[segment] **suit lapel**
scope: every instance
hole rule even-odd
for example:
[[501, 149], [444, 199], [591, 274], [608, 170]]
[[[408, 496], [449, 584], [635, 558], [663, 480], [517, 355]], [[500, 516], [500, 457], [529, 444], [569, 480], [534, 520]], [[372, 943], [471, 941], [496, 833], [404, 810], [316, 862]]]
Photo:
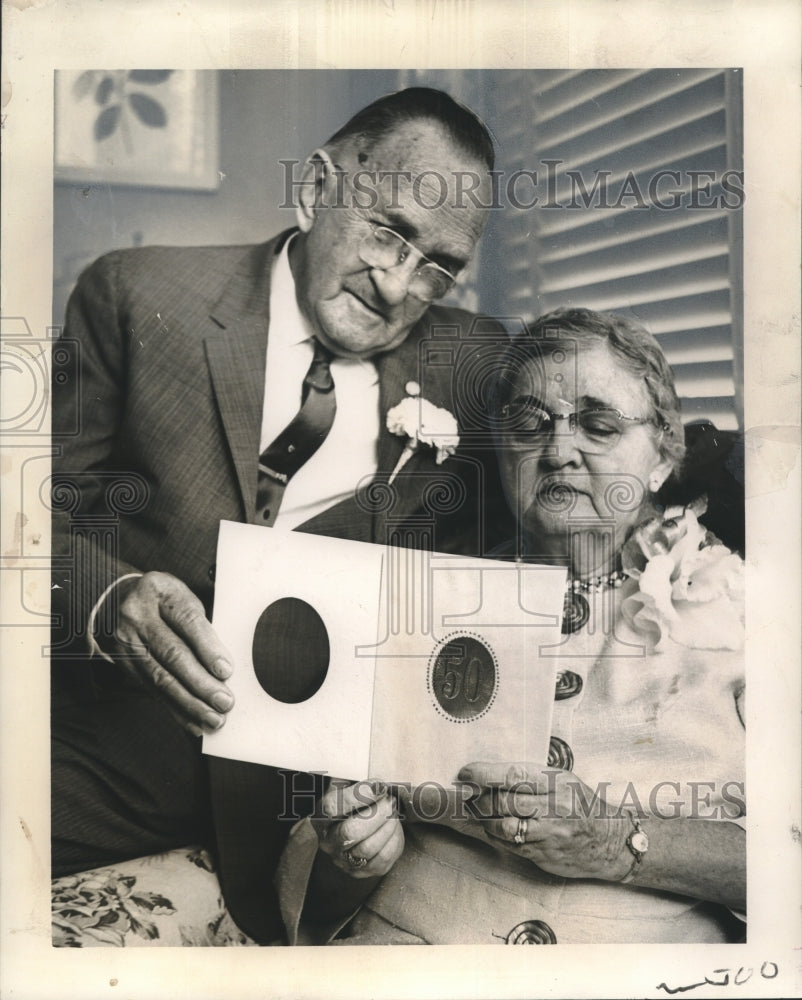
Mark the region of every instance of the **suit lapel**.
[[401, 436], [388, 432], [386, 424], [387, 412], [406, 395], [405, 386], [409, 380], [417, 377], [414, 365], [415, 357], [410, 360], [406, 341], [399, 349], [386, 355], [382, 355], [375, 361], [379, 378], [380, 398], [380, 428], [377, 449], [377, 475], [390, 475], [404, 447], [404, 440]]
[[255, 505], [257, 472], [264, 393], [266, 356], [269, 316], [270, 274], [275, 255], [289, 234], [285, 233], [268, 243], [257, 247], [245, 257], [210, 315], [217, 329], [205, 338], [206, 357], [222, 422], [235, 469], [246, 519], [250, 521]]
[[267, 332], [266, 323], [252, 322], [239, 322], [224, 334], [209, 336], [205, 342], [207, 358], [219, 410], [236, 473], [247, 521], [255, 505], [260, 432], [264, 390], [264, 376]]
[[[380, 381], [380, 416], [381, 426], [378, 450], [377, 483], [387, 483], [400, 457], [406, 443], [404, 436], [390, 433], [386, 426], [386, 412], [409, 394], [406, 388], [410, 381], [417, 382], [424, 397], [437, 406], [451, 407], [450, 397], [445, 393], [437, 371], [427, 367], [424, 378], [424, 360], [421, 356], [422, 344], [431, 335], [428, 312], [397, 349], [378, 358], [376, 363]], [[387, 521], [401, 522], [420, 506], [422, 496], [421, 477], [409, 475], [424, 466], [430, 472], [432, 450], [422, 445], [405, 466], [406, 476], [402, 473], [394, 483], [394, 501], [389, 507], [380, 501], [373, 506], [372, 541], [382, 544], [388, 540]], [[448, 369], [447, 381], [451, 377]]]

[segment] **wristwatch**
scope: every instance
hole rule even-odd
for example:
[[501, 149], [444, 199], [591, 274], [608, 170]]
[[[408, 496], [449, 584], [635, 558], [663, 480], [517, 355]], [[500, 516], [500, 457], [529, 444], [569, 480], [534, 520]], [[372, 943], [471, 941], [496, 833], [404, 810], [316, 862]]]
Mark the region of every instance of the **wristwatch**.
[[634, 828], [629, 834], [625, 843], [634, 858], [632, 865], [627, 873], [620, 881], [622, 883], [627, 883], [633, 880], [636, 872], [642, 862], [643, 857], [649, 848], [649, 839], [642, 827], [639, 819], [633, 812], [627, 811]]

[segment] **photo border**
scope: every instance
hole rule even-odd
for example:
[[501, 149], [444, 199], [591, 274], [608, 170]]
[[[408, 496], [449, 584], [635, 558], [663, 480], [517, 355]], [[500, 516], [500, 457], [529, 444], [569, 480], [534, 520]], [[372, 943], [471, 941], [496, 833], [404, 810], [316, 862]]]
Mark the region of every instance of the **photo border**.
[[[3, 7], [3, 325], [20, 318], [45, 351], [51, 326], [53, 70], [94, 66], [208, 68], [592, 67], [743, 66], [746, 200], [744, 214], [747, 513], [747, 668], [750, 685], [747, 725], [749, 939], [747, 945], [567, 946], [534, 953], [465, 947], [324, 949], [317, 959], [304, 949], [77, 951], [50, 947], [47, 664], [40, 651], [48, 643], [46, 573], [24, 601], [43, 618], [43, 626], [3, 630], [0, 844], [2, 848], [1, 989], [20, 998], [58, 997], [210, 997], [386, 997], [667, 996], [667, 989], [701, 983], [689, 996], [790, 996], [802, 990], [800, 963], [800, 727], [799, 363], [800, 9], [797, 2], [680, 0], [669, 7], [655, 0], [567, 2], [390, 2], [197, 4], [82, 0], [60, 7], [42, 0], [14, 0]], [[27, 461], [47, 461], [47, 446], [3, 440], [2, 608], [18, 602], [15, 545], [20, 529], [20, 471]], [[25, 524], [25, 539], [38, 535], [36, 555], [46, 563], [49, 522]], [[776, 962], [780, 973], [772, 979], [757, 976], [763, 962]], [[735, 982], [738, 968], [756, 970], [747, 986]]]

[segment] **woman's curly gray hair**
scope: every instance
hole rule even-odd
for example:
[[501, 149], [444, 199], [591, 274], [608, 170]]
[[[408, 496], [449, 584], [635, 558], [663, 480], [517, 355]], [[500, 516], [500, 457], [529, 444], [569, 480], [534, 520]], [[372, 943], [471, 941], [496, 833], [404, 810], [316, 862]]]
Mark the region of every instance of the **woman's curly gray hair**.
[[507, 362], [508, 366], [497, 389], [504, 393], [503, 383], [508, 381], [512, 372], [527, 355], [539, 356], [545, 341], [551, 346], [564, 341], [587, 342], [594, 339], [605, 342], [627, 371], [645, 384], [654, 420], [663, 429], [658, 438], [657, 444], [661, 457], [670, 462], [673, 474], [679, 475], [685, 455], [685, 441], [679, 401], [675, 387], [673, 373], [657, 340], [646, 328], [631, 319], [617, 314], [597, 312], [586, 308], [561, 308], [543, 315], [529, 325], [527, 331], [515, 338]]

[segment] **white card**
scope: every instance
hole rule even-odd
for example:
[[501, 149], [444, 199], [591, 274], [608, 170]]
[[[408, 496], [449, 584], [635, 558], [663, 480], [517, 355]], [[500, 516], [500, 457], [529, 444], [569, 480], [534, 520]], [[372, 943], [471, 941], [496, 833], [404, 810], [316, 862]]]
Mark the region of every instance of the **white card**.
[[236, 669], [228, 684], [237, 699], [222, 730], [204, 738], [204, 753], [357, 780], [368, 776], [403, 783], [437, 782], [448, 787], [461, 766], [474, 760], [546, 760], [550, 732], [556, 660], [538, 655], [541, 647], [559, 642], [566, 570], [387, 547], [222, 521], [218, 545], [214, 627], [234, 657]]
[[[373, 659], [355, 656], [356, 647], [377, 640], [383, 547], [300, 533], [222, 521], [219, 534], [213, 626], [234, 658], [235, 671], [227, 683], [237, 700], [222, 729], [202, 740], [204, 753], [304, 771], [322, 771], [338, 777], [363, 777], [368, 771], [373, 673]], [[318, 691], [299, 703], [288, 703], [270, 695], [258, 678], [253, 652], [255, 634], [260, 618], [267, 609], [289, 599], [305, 602], [322, 619], [330, 646], [329, 668]]]

